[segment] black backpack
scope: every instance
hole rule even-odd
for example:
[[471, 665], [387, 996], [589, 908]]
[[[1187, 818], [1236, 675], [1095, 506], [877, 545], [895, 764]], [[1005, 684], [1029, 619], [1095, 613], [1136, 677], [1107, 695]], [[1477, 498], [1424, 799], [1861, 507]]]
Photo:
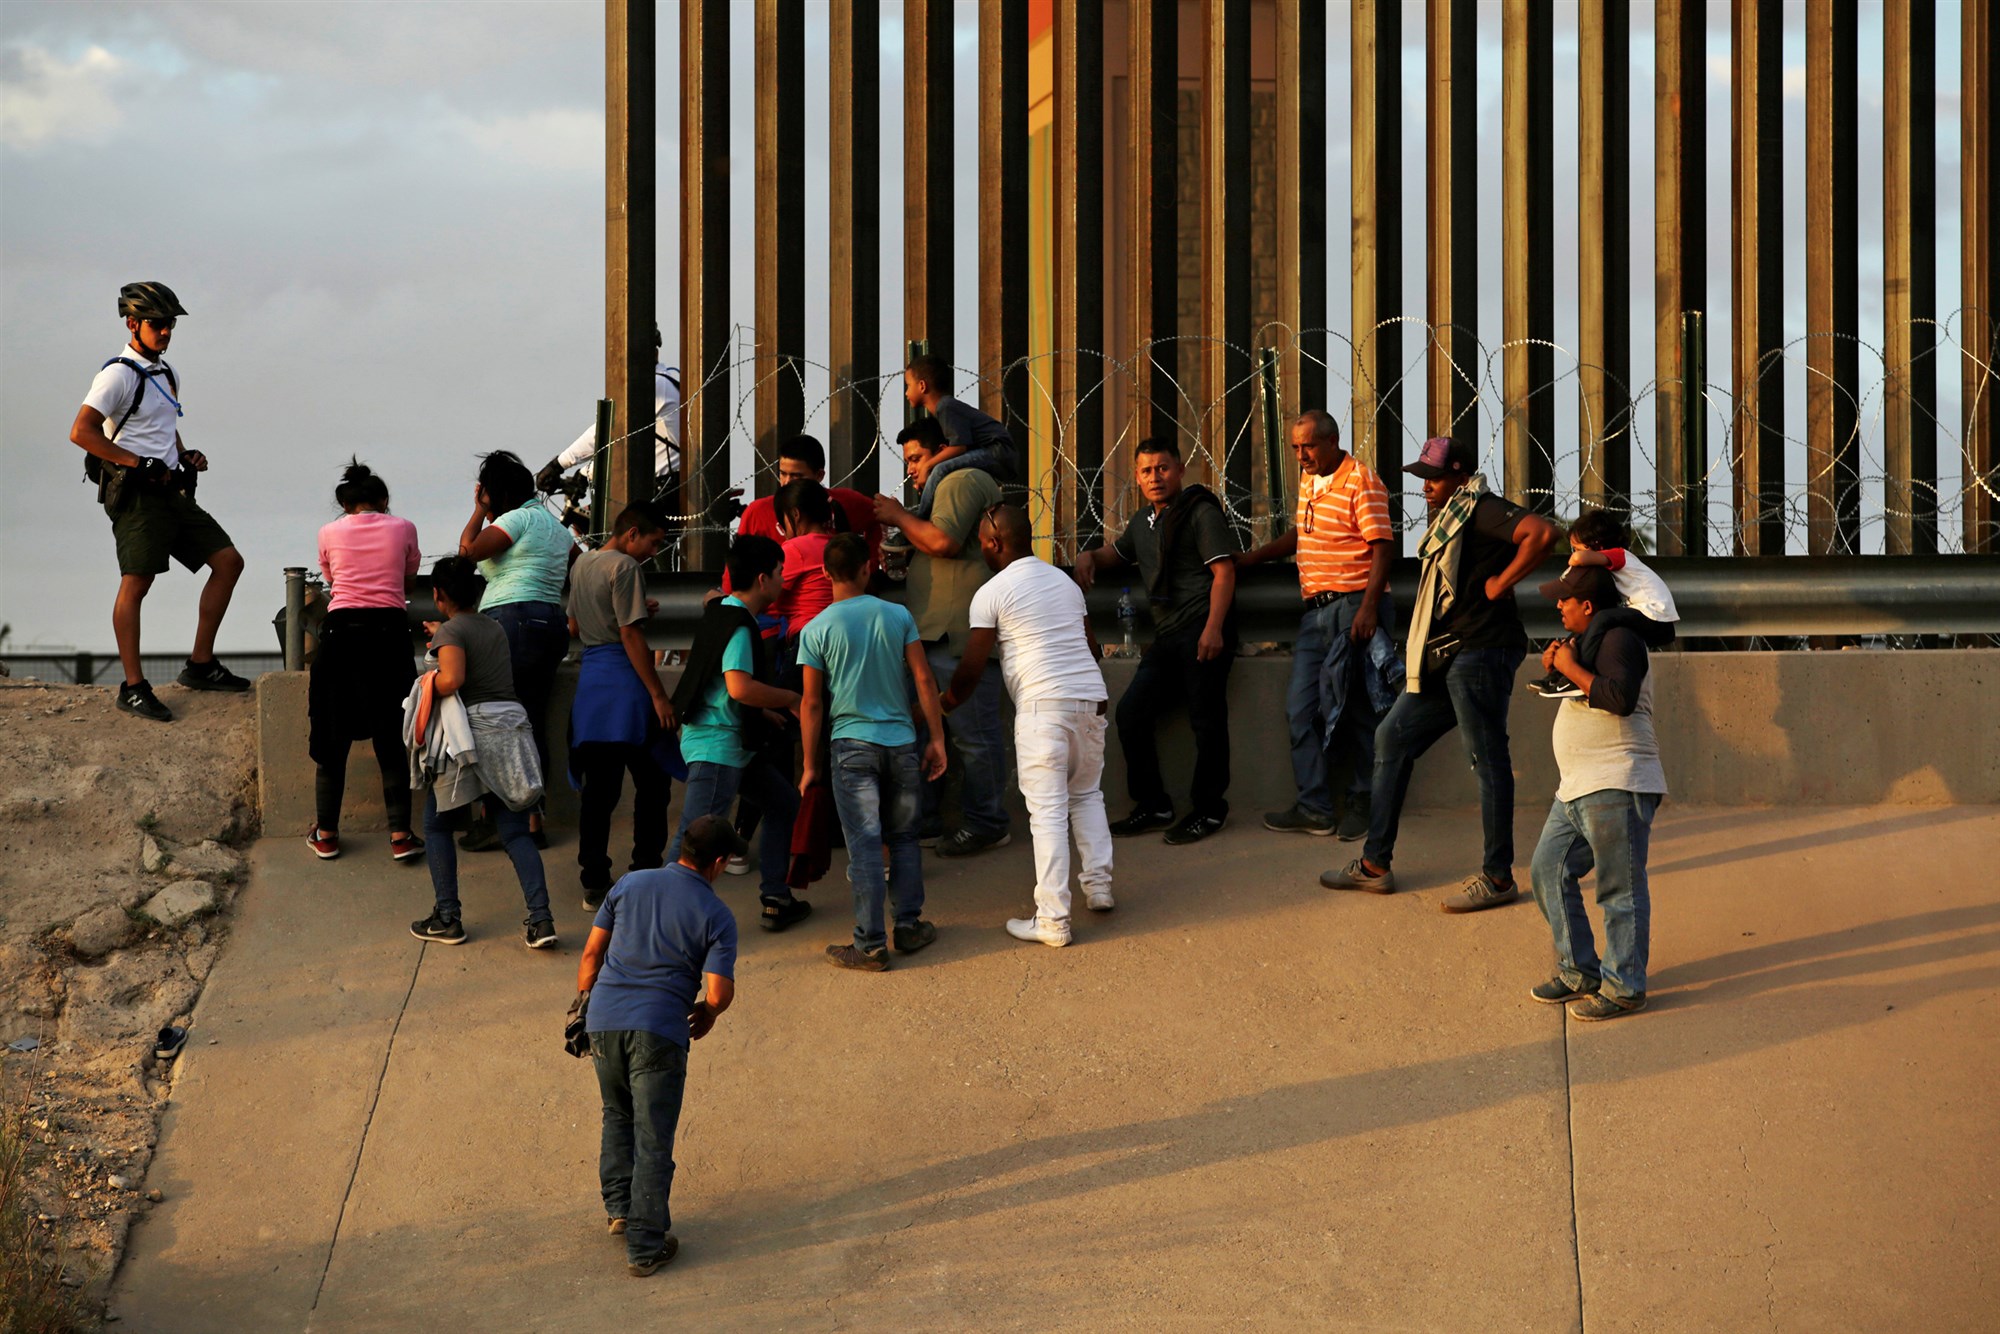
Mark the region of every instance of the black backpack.
[[[155, 375], [165, 374], [173, 395], [178, 396], [177, 378], [169, 365], [162, 362], [157, 370], [150, 370], [131, 358], [115, 357], [102, 364], [101, 370], [118, 363], [129, 368], [138, 376], [138, 384], [130, 403], [107, 436], [115, 440], [141, 405], [148, 386]], [[100, 485], [104, 479], [103, 462], [96, 455], [85, 454], [84, 479], [89, 484]]]

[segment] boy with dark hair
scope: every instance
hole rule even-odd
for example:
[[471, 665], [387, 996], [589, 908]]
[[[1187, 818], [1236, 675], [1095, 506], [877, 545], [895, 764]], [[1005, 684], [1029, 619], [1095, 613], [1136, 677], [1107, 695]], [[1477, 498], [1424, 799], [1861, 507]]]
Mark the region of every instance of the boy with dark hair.
[[580, 794], [578, 860], [586, 907], [596, 909], [611, 886], [610, 822], [628, 772], [634, 788], [631, 870], [659, 867], [666, 841], [670, 786], [667, 736], [676, 719], [642, 625], [655, 607], [646, 597], [643, 565], [654, 558], [670, 537], [668, 523], [649, 502], [637, 502], [620, 513], [606, 545], [578, 556], [571, 569], [566, 605], [569, 634], [585, 645], [570, 720], [568, 774]]
[[[1079, 554], [1074, 576], [1087, 593], [1100, 570], [1137, 564], [1156, 630], [1115, 713], [1134, 810], [1109, 826], [1113, 836], [1128, 837], [1164, 828], [1167, 844], [1193, 843], [1214, 834], [1226, 825], [1231, 758], [1226, 689], [1237, 646], [1233, 612], [1237, 544], [1218, 499], [1205, 485], [1183, 486], [1184, 467], [1174, 441], [1158, 437], [1140, 442], [1135, 461], [1138, 482], [1148, 505], [1112, 544]], [[1181, 698], [1187, 702], [1196, 751], [1191, 813], [1176, 823], [1174, 805], [1160, 772], [1155, 733], [1160, 714]]]
[[913, 469], [910, 476], [922, 494], [912, 512], [922, 519], [930, 517], [939, 481], [962, 468], [980, 468], [1002, 481], [1013, 479], [1018, 470], [1018, 455], [1011, 434], [1002, 423], [951, 396], [951, 371], [942, 358], [927, 354], [912, 359], [905, 371], [905, 398], [910, 407], [924, 410], [938, 423], [944, 442], [921, 468]]
[[[1609, 511], [1593, 510], [1581, 514], [1569, 533], [1571, 568], [1595, 567], [1607, 570], [1624, 605], [1600, 608], [1591, 619], [1592, 636], [1588, 642], [1569, 640], [1585, 667], [1594, 662], [1596, 642], [1614, 625], [1636, 631], [1649, 650], [1657, 650], [1673, 642], [1678, 614], [1670, 592], [1658, 575], [1629, 551], [1630, 531], [1626, 523]], [[1546, 677], [1530, 683], [1529, 689], [1549, 699], [1581, 698], [1578, 686], [1561, 672], [1552, 670]]]
[[[866, 594], [867, 550], [860, 537], [842, 533], [828, 542], [824, 562], [836, 599], [809, 627], [799, 646], [805, 686], [801, 712], [805, 759], [801, 793], [821, 781], [820, 733], [831, 715], [830, 777], [848, 854], [856, 920], [852, 943], [826, 947], [831, 965], [874, 973], [887, 970], [889, 937], [885, 924], [883, 847], [889, 848], [888, 889], [894, 912], [894, 945], [907, 954], [934, 942], [937, 929], [921, 917], [924, 894], [918, 839], [922, 780], [942, 776], [945, 760], [940, 694], [909, 611]], [[911, 682], [930, 737], [920, 754], [911, 712]]]
[[[798, 481], [811, 481], [827, 486], [825, 449], [815, 437], [801, 434], [781, 444], [776, 466], [779, 489]], [[881, 525], [875, 520], [871, 496], [844, 486], [828, 486], [828, 495], [845, 520], [846, 529], [866, 536], [872, 557], [878, 564], [882, 537]], [[775, 496], [765, 496], [747, 503], [738, 522], [737, 535], [759, 535], [781, 542], [784, 536], [777, 511]], [[740, 495], [740, 489], [729, 494]]]
[[790, 843], [800, 795], [789, 782], [790, 739], [783, 714], [799, 709], [799, 693], [777, 686], [768, 644], [758, 632], [757, 617], [781, 594], [784, 553], [776, 542], [754, 535], [735, 539], [727, 564], [734, 592], [707, 604], [673, 700], [682, 720], [681, 753], [688, 766], [679, 834], [668, 856], [672, 858], [693, 822], [706, 815], [725, 816], [740, 793], [763, 813], [759, 836], [761, 926], [779, 932], [810, 915], [810, 905], [795, 898], [787, 881]]
[[734, 998], [733, 972], [738, 946], [736, 921], [712, 888], [727, 859], [744, 846], [725, 821], [705, 817], [688, 827], [677, 862], [663, 869], [637, 871], [620, 879], [599, 910], [580, 959], [577, 986], [601, 1096], [600, 1189], [610, 1234], [625, 1236], [628, 1274], [645, 1278], [673, 1259], [678, 1249], [669, 1203], [675, 1169], [673, 1150], [685, 1089], [689, 1044], [706, 1036]]

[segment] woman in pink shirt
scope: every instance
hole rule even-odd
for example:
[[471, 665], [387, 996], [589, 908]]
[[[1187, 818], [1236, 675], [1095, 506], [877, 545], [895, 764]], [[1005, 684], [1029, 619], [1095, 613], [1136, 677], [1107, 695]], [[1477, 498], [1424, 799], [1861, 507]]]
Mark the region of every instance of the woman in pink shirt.
[[319, 532], [319, 562], [332, 593], [309, 679], [309, 752], [316, 764], [316, 823], [308, 832], [308, 843], [320, 859], [339, 856], [338, 830], [349, 751], [356, 740], [371, 740], [382, 777], [392, 859], [409, 862], [425, 855], [422, 841], [413, 833], [407, 755], [401, 739], [402, 705], [414, 681], [416, 652], [408, 624], [406, 583], [419, 567], [420, 551], [415, 525], [388, 512], [389, 494], [385, 483], [366, 466], [351, 460], [334, 492], [343, 515]]

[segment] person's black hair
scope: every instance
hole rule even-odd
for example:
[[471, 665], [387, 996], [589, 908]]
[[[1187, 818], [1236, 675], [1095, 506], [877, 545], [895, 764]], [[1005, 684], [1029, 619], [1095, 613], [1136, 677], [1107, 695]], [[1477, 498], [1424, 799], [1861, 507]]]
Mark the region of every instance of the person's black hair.
[[828, 490], [820, 483], [809, 479], [800, 479], [787, 484], [778, 491], [774, 499], [775, 510], [781, 526], [789, 516], [797, 515], [810, 525], [821, 527], [831, 527], [833, 520], [833, 508]]
[[1615, 514], [1604, 510], [1589, 510], [1580, 515], [1570, 529], [1570, 536], [1590, 550], [1621, 549], [1629, 547], [1631, 538], [1628, 525]]
[[471, 559], [459, 556], [449, 556], [439, 560], [432, 569], [431, 582], [434, 592], [442, 592], [459, 610], [476, 611], [487, 583]]
[[923, 354], [911, 359], [906, 369], [932, 389], [947, 396], [951, 393], [951, 370], [943, 358], [932, 354]]
[[778, 542], [758, 534], [748, 534], [736, 537], [729, 550], [726, 565], [731, 587], [736, 590], [746, 590], [759, 578], [780, 570], [784, 563], [784, 550]]
[[723, 858], [744, 855], [748, 848], [730, 820], [711, 815], [703, 815], [691, 821], [681, 838], [681, 860], [706, 870]]
[[486, 492], [492, 514], [496, 516], [510, 512], [529, 502], [537, 493], [534, 475], [516, 454], [502, 450], [483, 455], [477, 479]]
[[618, 514], [614, 524], [613, 536], [621, 536], [636, 530], [644, 536], [668, 531], [669, 523], [656, 505], [649, 501], [637, 501], [628, 505]]
[[1182, 457], [1178, 444], [1173, 438], [1156, 436], [1140, 440], [1135, 449], [1135, 457], [1148, 454], [1168, 454], [1178, 460]]
[[1011, 552], [1024, 552], [1030, 549], [1033, 539], [1032, 530], [1026, 512], [1021, 507], [1004, 503], [991, 507], [983, 517], [991, 522], [1001, 541], [1001, 550]]
[[792, 437], [782, 445], [779, 451], [780, 458], [804, 463], [813, 470], [823, 472], [826, 466], [826, 455], [822, 443], [811, 435], [801, 434]]
[[868, 568], [869, 550], [867, 542], [858, 534], [844, 533], [830, 537], [824, 553], [823, 566], [830, 579], [845, 583], [860, 581]]
[[942, 427], [934, 417], [924, 417], [913, 422], [899, 433], [896, 438], [897, 444], [918, 443], [928, 452], [935, 452], [945, 447], [947, 443]]
[[335, 487], [335, 502], [344, 510], [365, 506], [386, 506], [390, 497], [386, 482], [353, 456], [343, 471], [341, 480]]

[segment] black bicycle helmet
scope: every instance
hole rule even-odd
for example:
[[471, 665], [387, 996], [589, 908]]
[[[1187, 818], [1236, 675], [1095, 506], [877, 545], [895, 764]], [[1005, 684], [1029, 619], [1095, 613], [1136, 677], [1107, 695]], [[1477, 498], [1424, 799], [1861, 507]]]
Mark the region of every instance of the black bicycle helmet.
[[187, 315], [173, 291], [161, 282], [135, 282], [124, 285], [120, 292], [118, 312], [121, 317], [145, 319], [154, 318], [173, 318]]

